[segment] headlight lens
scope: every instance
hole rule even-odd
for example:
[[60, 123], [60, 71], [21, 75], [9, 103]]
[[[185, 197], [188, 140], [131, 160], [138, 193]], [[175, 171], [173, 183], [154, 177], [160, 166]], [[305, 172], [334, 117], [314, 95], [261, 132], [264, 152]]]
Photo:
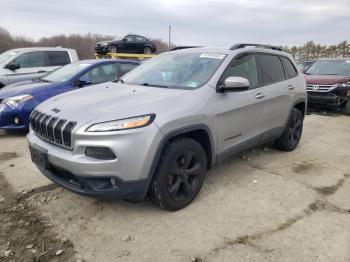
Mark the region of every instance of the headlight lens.
[[350, 82], [346, 82], [348, 83], [343, 83], [338, 86], [342, 87], [346, 88], [346, 87], [350, 88]]
[[148, 114], [150, 115], [146, 115], [140, 116], [124, 119], [117, 120], [100, 123], [94, 124], [87, 128], [86, 131], [89, 132], [104, 132], [122, 130], [144, 127], [151, 124], [155, 118], [155, 114]]
[[28, 94], [29, 95], [24, 95], [13, 97], [9, 97], [11, 98], [4, 99], [2, 103], [3, 103], [10, 106], [17, 106], [19, 104], [29, 100], [33, 98], [32, 96]]
[[105, 43], [101, 43], [102, 46], [107, 46], [108, 44], [106, 41]]

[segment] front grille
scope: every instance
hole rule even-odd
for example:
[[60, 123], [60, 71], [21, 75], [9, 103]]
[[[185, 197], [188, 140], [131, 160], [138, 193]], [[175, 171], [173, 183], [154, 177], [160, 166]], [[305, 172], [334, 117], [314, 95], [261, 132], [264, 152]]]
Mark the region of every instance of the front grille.
[[63, 147], [67, 148], [71, 148], [72, 144], [72, 131], [75, 126], [78, 122], [68, 121], [65, 119], [59, 119], [58, 117], [54, 117], [36, 110], [30, 115], [30, 123], [33, 130], [35, 134], [45, 140]]
[[307, 91], [314, 92], [327, 92], [331, 91], [337, 87], [338, 85], [339, 84], [331, 85], [323, 85], [311, 84], [307, 84]]

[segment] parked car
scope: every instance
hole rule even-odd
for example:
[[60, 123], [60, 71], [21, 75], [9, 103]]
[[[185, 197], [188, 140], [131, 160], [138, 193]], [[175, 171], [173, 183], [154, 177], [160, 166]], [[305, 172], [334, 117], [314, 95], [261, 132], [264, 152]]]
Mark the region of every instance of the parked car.
[[43, 48], [33, 47], [29, 48], [13, 49], [0, 54], [0, 89], [7, 85], [25, 80], [37, 78], [62, 66], [79, 60], [76, 51], [72, 49], [62, 48]]
[[103, 42], [97, 43], [95, 47], [95, 51], [99, 54], [114, 53], [120, 52], [121, 53], [134, 53], [147, 54], [156, 53], [156, 47], [154, 43], [146, 38], [146, 37], [138, 35], [126, 35], [125, 37], [120, 40], [105, 41]]
[[284, 52], [266, 48], [247, 47], [241, 44], [230, 49], [191, 48], [164, 53], [147, 61], [124, 76], [116, 83], [109, 84], [109, 89], [98, 86], [80, 90], [51, 99], [38, 106], [31, 116], [31, 130], [27, 137], [30, 147], [32, 159], [42, 173], [56, 183], [72, 191], [86, 196], [110, 198], [119, 198], [137, 201], [143, 199], [148, 193], [159, 206], [168, 210], [177, 210], [191, 203], [201, 189], [206, 171], [229, 156], [246, 149], [271, 141], [275, 141], [277, 148], [284, 151], [293, 151], [297, 146], [301, 137], [306, 103], [306, 85], [304, 77], [297, 69], [292, 57]]
[[319, 106], [337, 109], [345, 109], [350, 96], [350, 58], [343, 58], [339, 59], [331, 58], [326, 59], [321, 59], [317, 61], [307, 70], [303, 73], [306, 75], [308, 98], [308, 102], [310, 106]]
[[28, 129], [29, 125], [29, 116], [36, 106], [42, 102], [56, 95], [75, 90], [82, 87], [94, 85], [114, 80], [118, 78], [140, 64], [136, 61], [120, 60], [108, 60], [82, 60], [78, 62], [66, 65], [37, 79], [20, 82], [3, 88], [0, 92], [0, 129], [13, 130], [24, 129]]
[[302, 60], [300, 61], [296, 61], [296, 63], [299, 69], [303, 72], [309, 68], [315, 61]]

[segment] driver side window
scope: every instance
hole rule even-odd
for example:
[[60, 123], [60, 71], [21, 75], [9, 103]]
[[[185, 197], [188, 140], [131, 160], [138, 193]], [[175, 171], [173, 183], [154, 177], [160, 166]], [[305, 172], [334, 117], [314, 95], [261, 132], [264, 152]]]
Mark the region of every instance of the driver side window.
[[106, 64], [98, 66], [92, 69], [86, 73], [85, 72], [84, 77], [90, 80], [92, 85], [102, 83], [115, 80], [117, 78], [116, 65], [115, 63], [108, 63], [110, 64]]
[[44, 52], [29, 52], [31, 53], [26, 53], [21, 55], [14, 60], [17, 65], [19, 65], [20, 68], [28, 68], [39, 67], [43, 67], [45, 66], [44, 59]]
[[243, 77], [249, 80], [250, 86], [249, 90], [250, 89], [254, 89], [258, 87], [258, 73], [256, 61], [255, 56], [254, 54], [245, 54], [243, 55], [238, 57], [231, 61], [230, 65], [227, 67], [220, 80], [220, 85], [221, 83], [222, 85], [226, 78], [234, 76], [235, 77]]

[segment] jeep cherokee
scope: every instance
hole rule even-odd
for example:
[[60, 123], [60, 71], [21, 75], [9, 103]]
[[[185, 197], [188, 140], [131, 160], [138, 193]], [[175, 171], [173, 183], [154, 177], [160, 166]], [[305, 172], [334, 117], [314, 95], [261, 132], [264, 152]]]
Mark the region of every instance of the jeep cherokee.
[[294, 150], [298, 144], [302, 133], [304, 115], [306, 106], [306, 85], [303, 75], [297, 69], [291, 56], [273, 47], [241, 44], [233, 46], [230, 50], [220, 49], [194, 48], [179, 50], [161, 54], [147, 61], [115, 82], [76, 91], [54, 97], [39, 105], [31, 115], [31, 130], [27, 137], [29, 142], [32, 160], [44, 175], [58, 184], [74, 192], [87, 196], [107, 198], [116, 198], [138, 201], [148, 195], [161, 207], [168, 210], [178, 210], [191, 203], [201, 189], [206, 171], [233, 154], [270, 141], [274, 141], [278, 149], [286, 151]]

